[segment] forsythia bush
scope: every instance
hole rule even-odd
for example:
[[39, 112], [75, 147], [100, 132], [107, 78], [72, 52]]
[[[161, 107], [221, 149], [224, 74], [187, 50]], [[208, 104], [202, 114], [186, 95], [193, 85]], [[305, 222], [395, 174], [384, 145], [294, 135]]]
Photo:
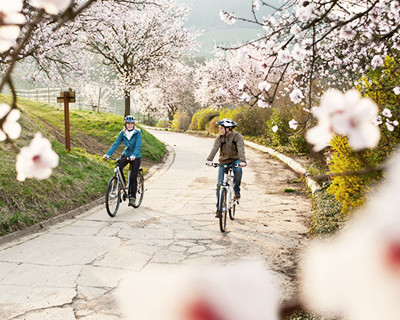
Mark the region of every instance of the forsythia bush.
[[205, 128], [207, 132], [215, 134], [219, 134], [219, 126], [216, 124], [219, 120], [219, 116], [217, 116], [212, 119], [211, 120], [210, 122], [206, 124]]
[[[356, 175], [337, 176], [332, 179], [332, 183], [327, 191], [335, 196], [336, 200], [342, 204], [342, 213], [345, 214], [350, 212], [354, 208], [358, 207], [364, 203], [364, 193], [369, 190], [371, 183], [380, 179], [381, 175], [377, 173], [370, 173], [372, 174]], [[332, 162], [329, 166], [331, 173], [342, 173], [348, 171], [356, 171], [368, 167], [376, 165], [378, 159], [371, 156], [375, 152], [370, 150], [360, 153], [352, 150], [349, 145], [346, 137], [336, 136], [331, 143], [334, 154], [333, 153]]]
[[205, 127], [208, 122], [210, 122], [210, 120], [216, 116], [218, 116], [220, 112], [219, 111], [208, 108], [204, 109], [202, 109], [198, 111], [193, 115], [189, 128], [191, 130], [196, 130], [200, 131], [205, 130]]
[[174, 130], [181, 130], [186, 131], [189, 127], [191, 120], [189, 115], [184, 111], [179, 111], [175, 113], [174, 116], [173, 120], [171, 124], [171, 128]]

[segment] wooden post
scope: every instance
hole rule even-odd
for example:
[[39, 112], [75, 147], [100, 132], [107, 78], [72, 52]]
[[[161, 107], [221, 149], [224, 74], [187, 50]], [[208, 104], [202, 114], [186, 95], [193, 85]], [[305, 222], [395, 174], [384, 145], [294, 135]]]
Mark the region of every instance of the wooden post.
[[69, 95], [67, 91], [66, 90], [63, 94], [64, 98], [64, 109], [65, 129], [65, 142], [66, 150], [69, 154], [70, 150], [70, 131], [69, 112]]

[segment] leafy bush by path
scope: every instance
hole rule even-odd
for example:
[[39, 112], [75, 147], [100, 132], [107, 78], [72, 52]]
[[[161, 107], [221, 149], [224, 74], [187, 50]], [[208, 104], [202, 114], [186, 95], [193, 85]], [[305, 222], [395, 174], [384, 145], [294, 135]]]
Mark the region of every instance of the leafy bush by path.
[[204, 109], [202, 109], [198, 111], [193, 115], [189, 128], [190, 130], [199, 131], [204, 131], [206, 124], [211, 121], [210, 120], [216, 116], [218, 116], [220, 112], [219, 111], [208, 108]]
[[174, 130], [186, 131], [189, 127], [190, 123], [190, 116], [184, 111], [179, 111], [174, 114], [174, 118], [171, 125], [171, 128]]

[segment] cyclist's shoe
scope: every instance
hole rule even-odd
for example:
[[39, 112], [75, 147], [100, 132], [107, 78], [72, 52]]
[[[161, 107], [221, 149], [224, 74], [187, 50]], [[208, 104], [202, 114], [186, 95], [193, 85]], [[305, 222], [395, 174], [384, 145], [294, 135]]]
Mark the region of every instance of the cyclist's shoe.
[[240, 193], [236, 192], [238, 193], [235, 193], [234, 200], [239, 200], [240, 198]]
[[216, 218], [220, 218], [222, 215], [221, 211], [217, 210], [216, 211], [216, 215], [215, 216]]
[[132, 206], [133, 207], [135, 203], [136, 199], [134, 197], [130, 197], [129, 200], [128, 206]]

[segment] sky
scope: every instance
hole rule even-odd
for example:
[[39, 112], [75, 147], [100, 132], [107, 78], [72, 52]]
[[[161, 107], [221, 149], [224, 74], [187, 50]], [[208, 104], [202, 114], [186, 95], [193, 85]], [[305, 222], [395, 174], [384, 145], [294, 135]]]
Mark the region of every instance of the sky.
[[[231, 43], [241, 42], [256, 38], [257, 34], [262, 33], [263, 29], [259, 26], [248, 23], [238, 22], [232, 25], [229, 25], [220, 20], [219, 13], [221, 9], [229, 13], [234, 12], [236, 16], [247, 18], [252, 18], [251, 6], [252, 0], [179, 0], [177, 1], [188, 5], [193, 9], [186, 25], [189, 27], [195, 27], [200, 30], [204, 30], [203, 35], [197, 40], [202, 43], [202, 47], [197, 55], [203, 55], [210, 56], [214, 46], [214, 41], [219, 45], [227, 46]], [[261, 8], [259, 12], [260, 17], [267, 15], [271, 12], [265, 8]], [[277, 0], [271, 1], [276, 2]]]

